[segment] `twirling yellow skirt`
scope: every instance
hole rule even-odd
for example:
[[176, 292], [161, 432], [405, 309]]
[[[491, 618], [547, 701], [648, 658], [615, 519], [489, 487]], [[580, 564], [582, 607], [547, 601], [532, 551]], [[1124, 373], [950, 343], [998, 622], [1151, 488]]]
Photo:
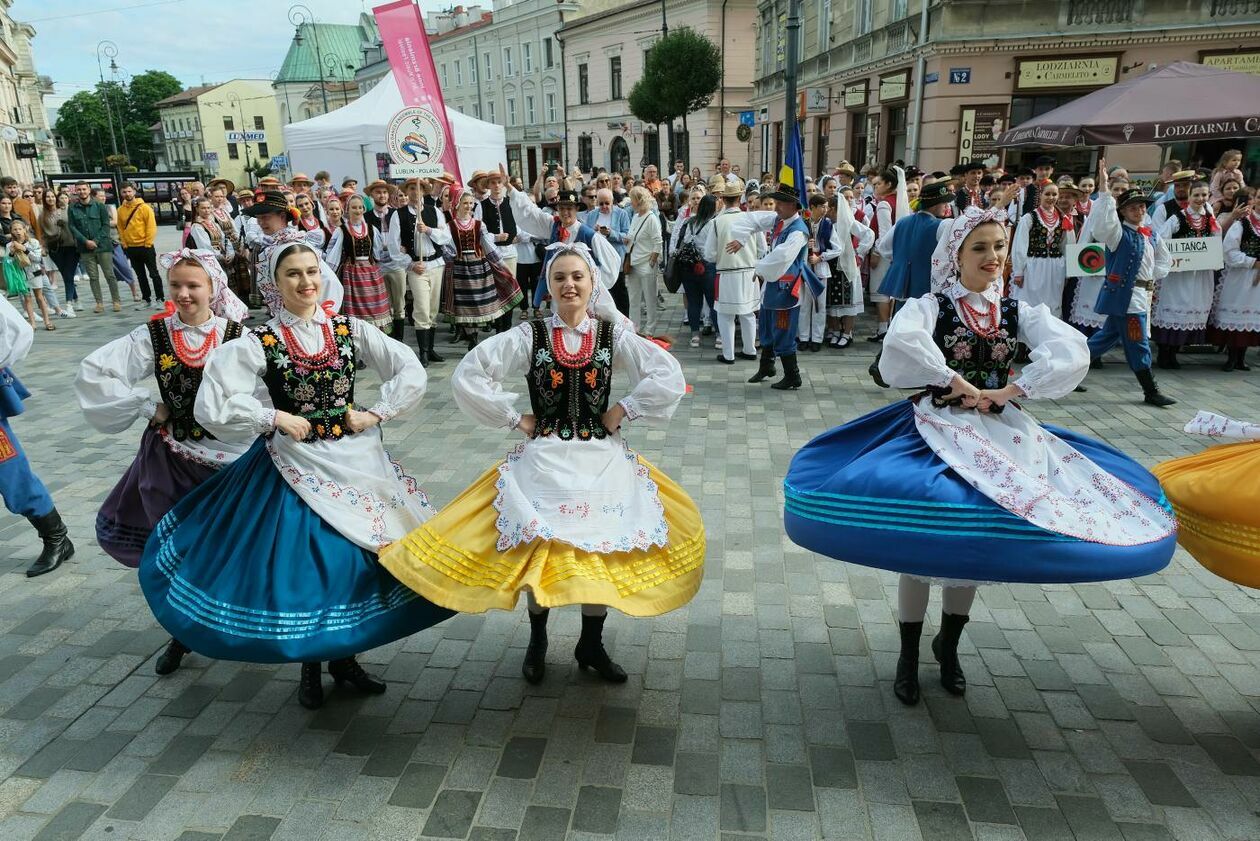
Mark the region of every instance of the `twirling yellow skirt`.
[[1247, 587], [1260, 588], [1260, 443], [1247, 442], [1212, 447], [1200, 453], [1167, 461], [1151, 469], [1174, 508], [1180, 525], [1179, 543], [1206, 568], [1221, 577]]
[[501, 553], [496, 547], [499, 536], [495, 505], [498, 465], [493, 466], [431, 520], [380, 551], [380, 561], [396, 579], [434, 603], [459, 612], [478, 613], [493, 609], [512, 610], [524, 588], [531, 588], [539, 605], [550, 608], [573, 604], [603, 604], [635, 617], [657, 616], [683, 606], [693, 598], [701, 583], [706, 542], [701, 515], [686, 491], [640, 456], [657, 488], [669, 531], [667, 545], [646, 550], [594, 554], [557, 540], [533, 540]]

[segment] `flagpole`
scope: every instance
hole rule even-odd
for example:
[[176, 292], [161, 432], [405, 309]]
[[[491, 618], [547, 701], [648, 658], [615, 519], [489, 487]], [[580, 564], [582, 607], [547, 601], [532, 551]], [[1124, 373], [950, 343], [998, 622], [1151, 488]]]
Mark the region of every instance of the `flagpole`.
[[[792, 142], [797, 126], [797, 78], [800, 49], [801, 9], [801, 0], [788, 0], [788, 12], [786, 22], [785, 91], [783, 130], [784, 145], [785, 151]], [[798, 189], [803, 185], [796, 185]]]

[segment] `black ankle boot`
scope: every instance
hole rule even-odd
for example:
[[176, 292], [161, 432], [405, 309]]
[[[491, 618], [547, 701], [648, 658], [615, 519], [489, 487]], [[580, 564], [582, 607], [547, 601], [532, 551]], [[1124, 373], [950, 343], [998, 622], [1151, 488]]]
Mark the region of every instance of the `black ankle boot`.
[[868, 373], [876, 385], [886, 389], [890, 387], [882, 377], [879, 368], [880, 362], [882, 355], [882, 349], [877, 355], [875, 359], [868, 368]]
[[774, 376], [776, 372], [774, 350], [771, 348], [762, 347], [761, 352], [760, 364], [758, 370], [748, 381], [750, 383], [758, 383], [770, 377]]
[[438, 354], [434, 347], [436, 332], [436, 328], [429, 328], [427, 331], [427, 352], [429, 361], [435, 363], [445, 362], [445, 358]]
[[1247, 348], [1238, 348], [1236, 352], [1235, 367], [1237, 370], [1244, 371], [1250, 371], [1251, 367], [1246, 362], [1246, 358]]
[[393, 319], [391, 324], [390, 337], [399, 341], [403, 340], [404, 336], [404, 327], [405, 323], [403, 319]]
[[175, 639], [171, 639], [167, 647], [155, 663], [155, 670], [156, 674], [164, 676], [172, 673], [179, 669], [183, 658], [191, 650]]
[[423, 367], [427, 367], [430, 361], [428, 346], [430, 339], [429, 334], [433, 332], [432, 330], [425, 330], [417, 329], [415, 332], [418, 351], [418, 358]]
[[335, 685], [339, 687], [344, 683], [348, 683], [364, 694], [384, 694], [388, 686], [385, 682], [375, 679], [364, 670], [353, 656], [329, 662], [328, 669], [330, 676], [334, 679]]
[[320, 662], [302, 663], [298, 695], [299, 704], [307, 709], [316, 710], [323, 706], [324, 696], [322, 686], [322, 668]]
[[940, 665], [940, 676], [941, 684], [946, 691], [954, 695], [963, 696], [966, 690], [966, 680], [958, 659], [957, 649], [963, 628], [970, 618], [965, 615], [955, 615], [942, 612], [940, 630], [933, 640], [932, 645], [933, 654]]
[[784, 372], [783, 378], [770, 387], [776, 390], [792, 390], [800, 388], [803, 384], [799, 370], [797, 354], [789, 354], [782, 357]]
[[72, 557], [75, 551], [72, 543], [68, 537], [68, 530], [54, 507], [49, 513], [38, 517], [27, 518], [36, 529], [43, 542], [43, 549], [37, 559], [26, 571], [26, 577], [36, 577], [53, 571], [64, 561]]
[[1181, 369], [1181, 365], [1177, 357], [1180, 347], [1178, 346], [1168, 346], [1166, 349], [1166, 358], [1164, 367], [1174, 370]]
[[1144, 391], [1144, 403], [1158, 407], [1163, 408], [1176, 404], [1176, 400], [1161, 393], [1151, 370], [1147, 369], [1134, 373]]
[[920, 687], [918, 675], [919, 655], [919, 646], [923, 625], [923, 621], [910, 623], [899, 622], [901, 646], [893, 687], [895, 696], [905, 705], [914, 706], [920, 701]]
[[545, 675], [545, 659], [548, 648], [548, 640], [546, 628], [550, 610], [543, 610], [538, 613], [529, 612], [529, 618], [531, 630], [529, 643], [527, 647], [522, 665], [522, 673], [527, 682], [533, 685], [541, 683]]
[[574, 655], [580, 669], [584, 670], [590, 668], [606, 681], [623, 684], [627, 679], [627, 673], [609, 657], [602, 642], [602, 632], [606, 615], [596, 616], [583, 615], [581, 635], [574, 651]]

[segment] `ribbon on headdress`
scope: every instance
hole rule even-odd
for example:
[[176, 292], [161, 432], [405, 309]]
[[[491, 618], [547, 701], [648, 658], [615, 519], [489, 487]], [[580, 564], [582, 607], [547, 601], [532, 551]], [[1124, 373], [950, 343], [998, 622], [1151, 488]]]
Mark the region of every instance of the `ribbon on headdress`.
[[[161, 254], [158, 258], [158, 262], [168, 273], [173, 266], [184, 260], [193, 260], [203, 267], [211, 279], [212, 285], [210, 308], [217, 315], [232, 321], [241, 322], [249, 316], [248, 308], [235, 294], [230, 288], [227, 276], [214, 251], [209, 250], [181, 248], [177, 250]], [[153, 318], [164, 318], [175, 313], [173, 302], [167, 301], [166, 311]]]
[[905, 172], [900, 166], [893, 165], [892, 169], [897, 173], [898, 181], [895, 194], [895, 201], [896, 219], [899, 220], [911, 214], [912, 212], [909, 201]]
[[1000, 209], [984, 209], [974, 206], [968, 206], [959, 217], [941, 223], [951, 226], [943, 237], [938, 237], [937, 244], [932, 256], [932, 268], [931, 272], [932, 292], [943, 292], [959, 279], [960, 273], [958, 254], [963, 242], [972, 231], [980, 225], [992, 222], [1004, 223], [1006, 216], [1005, 211]]

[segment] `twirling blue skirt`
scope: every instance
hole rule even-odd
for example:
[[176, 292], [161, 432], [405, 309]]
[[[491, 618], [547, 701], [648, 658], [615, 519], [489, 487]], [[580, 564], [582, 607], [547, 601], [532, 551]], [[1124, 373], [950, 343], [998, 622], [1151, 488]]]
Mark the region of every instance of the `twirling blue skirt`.
[[[928, 578], [1019, 583], [1073, 583], [1132, 578], [1157, 572], [1169, 563], [1176, 545], [1176, 531], [1155, 542], [1131, 546], [1097, 544], [1041, 528], [1004, 509], [959, 477], [929, 446], [917, 432], [912, 402], [904, 399], [821, 434], [796, 453], [785, 479], [785, 530], [793, 542], [812, 551], [843, 561]], [[1128, 456], [1103, 443], [1055, 426], [1043, 426], [1108, 472], [1172, 511], [1155, 477]]]
[[161, 520], [147, 542], [138, 572], [142, 590], [158, 622], [175, 638], [194, 651], [213, 658], [266, 663], [322, 661], [350, 656], [423, 630], [454, 615], [403, 586], [378, 564], [376, 555], [346, 539], [318, 516], [286, 483], [275, 467], [262, 438], [244, 455], [190, 492]]

